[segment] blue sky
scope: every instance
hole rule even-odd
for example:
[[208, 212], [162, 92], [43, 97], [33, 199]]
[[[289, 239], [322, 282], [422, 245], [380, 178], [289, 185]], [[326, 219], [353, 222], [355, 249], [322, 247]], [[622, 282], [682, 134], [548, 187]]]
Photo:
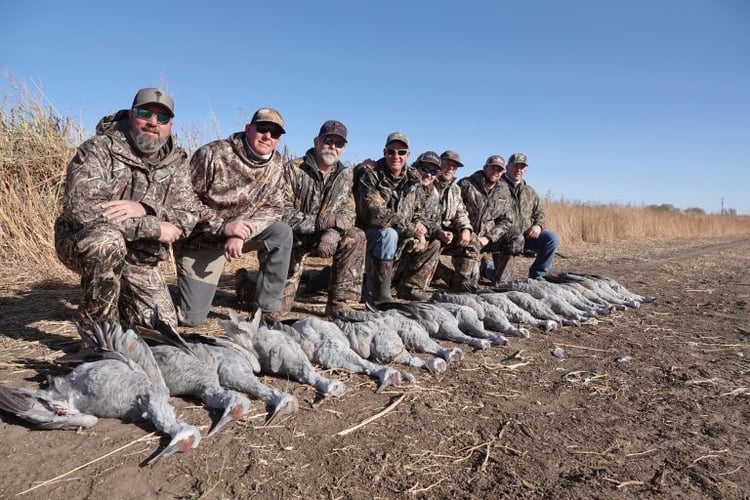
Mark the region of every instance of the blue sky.
[[[527, 153], [530, 164], [526, 177], [540, 194], [571, 201], [641, 205], [668, 203], [682, 209], [696, 206], [717, 213], [722, 205], [750, 215], [750, 2], [743, 0], [567, 0], [427, 2], [408, 1], [250, 2], [80, 2], [0, 0], [0, 70], [33, 87], [39, 86], [60, 115], [78, 118], [90, 132], [101, 116], [129, 106], [138, 87], [163, 86], [176, 100], [175, 130], [183, 139], [190, 134], [206, 141], [240, 130], [258, 106], [275, 106], [286, 119], [288, 133], [282, 140], [294, 154], [304, 154], [325, 119], [339, 119], [348, 126], [350, 142], [343, 159], [351, 162], [380, 157], [386, 135], [398, 129], [410, 135], [413, 153], [457, 149], [466, 165], [458, 174], [468, 175], [480, 168], [490, 154]], [[7, 91], [7, 79], [1, 79], [0, 90]]]

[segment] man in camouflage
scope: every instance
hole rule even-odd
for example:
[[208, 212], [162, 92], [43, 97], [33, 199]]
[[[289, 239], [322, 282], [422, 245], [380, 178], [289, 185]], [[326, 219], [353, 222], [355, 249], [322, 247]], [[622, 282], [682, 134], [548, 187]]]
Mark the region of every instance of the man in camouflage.
[[215, 141], [198, 148], [190, 161], [193, 189], [206, 208], [191, 235], [175, 247], [178, 277], [180, 319], [185, 325], [198, 326], [207, 316], [220, 278], [227, 260], [242, 258], [243, 253], [257, 251], [260, 264], [252, 306], [262, 309], [264, 321], [278, 321], [283, 289], [288, 271], [292, 240], [292, 229], [281, 220], [284, 207], [284, 187], [282, 158], [277, 149], [280, 137], [285, 132], [283, 118], [274, 108], [259, 108], [243, 131], [234, 133], [228, 139]]
[[497, 272], [494, 276], [494, 284], [498, 285], [510, 279], [509, 271], [502, 273], [507, 267], [512, 272], [512, 261], [508, 261], [508, 256], [523, 251], [523, 237], [517, 232], [512, 232], [513, 218], [507, 187], [499, 180], [505, 168], [505, 160], [499, 155], [492, 155], [486, 161], [482, 169], [457, 182], [472, 226], [481, 245], [480, 252], [492, 254]]
[[455, 291], [477, 292], [477, 284], [475, 270], [478, 266], [482, 244], [473, 230], [470, 219], [462, 198], [461, 191], [456, 182], [456, 172], [463, 164], [458, 153], [447, 149], [440, 156], [440, 162], [438, 174], [435, 184], [440, 196], [440, 229], [438, 236], [443, 245], [442, 253], [451, 256], [453, 271], [450, 275], [449, 284]]
[[156, 265], [167, 258], [169, 244], [191, 232], [198, 219], [200, 204], [193, 192], [186, 166], [187, 156], [171, 134], [174, 111], [174, 100], [164, 91], [154, 88], [145, 88], [138, 91], [130, 109], [124, 109], [102, 119], [96, 127], [96, 135], [82, 144], [67, 167], [62, 213], [55, 222], [55, 244], [58, 257], [70, 269], [80, 274], [83, 291], [77, 314], [78, 321], [108, 321], [128, 327], [151, 322], [155, 313], [164, 321], [176, 328], [177, 316], [165, 282]]
[[[363, 166], [359, 171], [361, 177], [355, 188], [358, 225], [364, 229], [367, 237], [369, 265], [367, 278], [371, 301], [378, 303], [393, 301], [390, 290], [394, 265], [407, 245], [425, 238], [428, 230], [424, 223], [420, 221], [421, 214], [415, 211], [416, 189], [421, 183], [414, 169], [408, 167], [409, 149], [409, 138], [401, 132], [393, 132], [387, 137], [383, 158], [379, 159], [372, 168]], [[440, 242], [433, 239], [423, 251], [416, 251], [412, 248], [407, 248], [407, 257], [401, 264], [401, 278], [397, 293], [398, 298], [410, 300], [427, 300], [430, 296], [425, 290], [433, 275], [439, 258]]]
[[[542, 278], [551, 268], [559, 241], [558, 234], [545, 229], [546, 219], [539, 197], [533, 188], [527, 184], [523, 177], [528, 165], [527, 156], [522, 153], [514, 153], [509, 157], [507, 169], [501, 176], [501, 182], [508, 192], [513, 212], [513, 224], [510, 232], [517, 234], [522, 234], [524, 239], [523, 251], [536, 253], [536, 257], [529, 269], [528, 277], [534, 279]], [[495, 268], [502, 273], [503, 269]]]
[[294, 241], [288, 279], [282, 302], [282, 312], [290, 309], [299, 284], [305, 257], [310, 254], [324, 258], [332, 258], [331, 278], [328, 287], [327, 315], [332, 316], [352, 309], [348, 303], [359, 301], [365, 264], [366, 240], [364, 232], [355, 226], [356, 213], [353, 192], [352, 169], [344, 165], [339, 159], [344, 152], [347, 142], [347, 129], [340, 121], [328, 120], [321, 126], [318, 136], [313, 139], [314, 147], [309, 149], [304, 157], [293, 159], [285, 165], [284, 177], [286, 182], [284, 215], [283, 219], [293, 229]]

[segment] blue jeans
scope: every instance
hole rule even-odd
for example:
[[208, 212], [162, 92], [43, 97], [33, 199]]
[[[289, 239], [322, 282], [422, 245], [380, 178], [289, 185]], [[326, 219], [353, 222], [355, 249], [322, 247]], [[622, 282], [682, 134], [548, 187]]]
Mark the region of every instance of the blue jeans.
[[395, 229], [389, 228], [369, 228], [364, 232], [366, 233], [368, 248], [373, 258], [380, 260], [393, 260], [396, 254], [398, 247], [398, 234]]
[[537, 279], [545, 275], [551, 267], [553, 262], [556, 250], [559, 244], [559, 236], [555, 233], [547, 230], [543, 230], [537, 239], [525, 238], [524, 252], [529, 251], [536, 253], [536, 257], [529, 270], [529, 278]]

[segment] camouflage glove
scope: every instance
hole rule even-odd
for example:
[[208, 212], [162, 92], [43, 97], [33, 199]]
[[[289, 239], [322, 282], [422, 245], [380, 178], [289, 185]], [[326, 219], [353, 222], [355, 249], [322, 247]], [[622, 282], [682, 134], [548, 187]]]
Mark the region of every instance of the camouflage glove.
[[321, 237], [317, 247], [317, 253], [319, 257], [326, 258], [330, 258], [335, 254], [341, 239], [340, 233], [334, 229], [329, 229], [325, 231]]
[[319, 231], [325, 231], [334, 228], [342, 231], [346, 231], [346, 225], [345, 220], [341, 217], [333, 215], [330, 215], [324, 218], [318, 218], [317, 229]]

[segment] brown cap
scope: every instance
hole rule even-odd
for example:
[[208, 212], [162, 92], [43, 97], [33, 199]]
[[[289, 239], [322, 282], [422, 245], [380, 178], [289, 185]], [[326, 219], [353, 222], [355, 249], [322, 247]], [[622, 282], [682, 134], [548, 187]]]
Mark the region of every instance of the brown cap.
[[528, 163], [526, 155], [522, 153], [514, 153], [509, 157], [508, 164], [523, 164], [528, 166]]
[[251, 123], [256, 123], [263, 122], [272, 123], [276, 125], [280, 128], [283, 133], [286, 133], [284, 126], [284, 120], [278, 111], [272, 108], [259, 108], [254, 114], [252, 118]]
[[446, 160], [450, 160], [457, 163], [458, 167], [463, 167], [464, 165], [460, 158], [459, 154], [457, 152], [449, 150], [445, 150], [440, 156], [441, 159]]
[[386, 142], [385, 144], [386, 146], [390, 143], [394, 141], [399, 141], [405, 144], [408, 149], [409, 145], [409, 139], [407, 135], [401, 132], [393, 132], [387, 136]]
[[504, 169], [506, 165], [505, 161], [502, 156], [498, 155], [493, 155], [489, 157], [488, 157], [486, 161], [484, 166], [498, 166], [503, 168]]
[[174, 117], [174, 102], [172, 97], [165, 92], [157, 88], [143, 88], [138, 91], [133, 100], [132, 108], [136, 108], [148, 104], [159, 104], [167, 109], [172, 117]]

